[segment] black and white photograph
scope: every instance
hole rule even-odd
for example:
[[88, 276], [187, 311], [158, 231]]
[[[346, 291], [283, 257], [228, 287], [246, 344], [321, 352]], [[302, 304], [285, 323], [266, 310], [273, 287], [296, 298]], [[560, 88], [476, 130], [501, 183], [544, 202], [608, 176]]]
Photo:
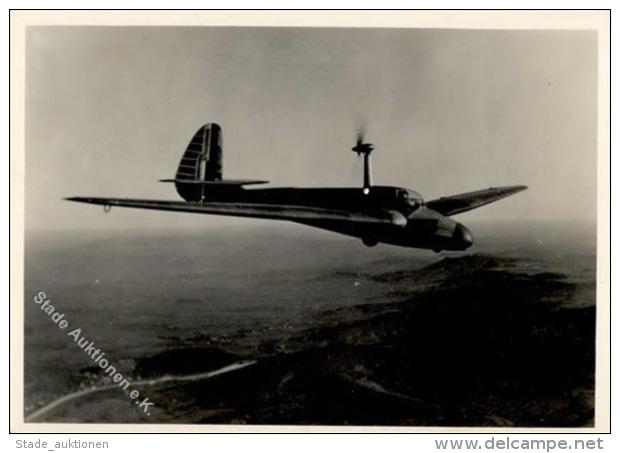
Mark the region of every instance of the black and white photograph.
[[[10, 306], [24, 317], [10, 328], [20, 339], [19, 391], [21, 427], [79, 426], [90, 432], [102, 425], [244, 427], [333, 428], [608, 429], [609, 329], [600, 323], [609, 316], [609, 252], [608, 239], [609, 150], [602, 146], [610, 124], [601, 123], [601, 104], [608, 105], [600, 64], [608, 35], [588, 26], [529, 27], [385, 26], [368, 20], [366, 26], [159, 24], [145, 20], [143, 24], [35, 23], [23, 28], [23, 277]], [[607, 11], [597, 15], [605, 27]]]

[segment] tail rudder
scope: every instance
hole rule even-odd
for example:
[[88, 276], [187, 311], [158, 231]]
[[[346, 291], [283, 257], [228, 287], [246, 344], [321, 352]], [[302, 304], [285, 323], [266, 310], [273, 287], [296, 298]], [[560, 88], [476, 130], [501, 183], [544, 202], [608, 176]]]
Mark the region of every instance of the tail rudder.
[[199, 181], [222, 181], [222, 138], [221, 127], [215, 123], [208, 123], [201, 127], [193, 136], [182, 157], [175, 176], [175, 187], [181, 197], [189, 201], [198, 201], [203, 199], [205, 186], [195, 183]]

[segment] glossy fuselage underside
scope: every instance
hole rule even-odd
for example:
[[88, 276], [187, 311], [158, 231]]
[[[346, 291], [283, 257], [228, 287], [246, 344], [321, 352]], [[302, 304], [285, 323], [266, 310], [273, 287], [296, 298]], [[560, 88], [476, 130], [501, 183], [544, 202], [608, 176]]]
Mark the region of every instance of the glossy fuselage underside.
[[360, 238], [369, 246], [379, 242], [403, 246], [441, 250], [464, 250], [473, 244], [471, 235], [467, 228], [446, 216], [425, 207], [423, 199], [418, 193], [405, 188], [386, 186], [372, 186], [366, 194], [361, 188], [275, 188], [245, 189], [239, 186], [233, 187], [212, 185], [205, 188], [204, 202], [230, 202], [268, 204], [287, 206], [305, 206], [351, 212], [373, 214], [387, 210], [399, 212], [406, 220], [406, 225], [396, 225], [369, 223], [353, 223], [338, 221], [314, 220], [301, 220], [296, 222]]

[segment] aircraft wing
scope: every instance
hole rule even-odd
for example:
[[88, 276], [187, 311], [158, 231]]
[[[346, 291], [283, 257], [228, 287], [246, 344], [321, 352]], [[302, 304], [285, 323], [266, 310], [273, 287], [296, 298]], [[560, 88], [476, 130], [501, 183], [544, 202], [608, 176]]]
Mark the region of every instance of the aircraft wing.
[[469, 211], [509, 196], [521, 191], [527, 189], [527, 186], [508, 186], [504, 187], [492, 188], [445, 197], [426, 202], [426, 206], [444, 215], [449, 216]]
[[391, 225], [403, 227], [407, 224], [406, 218], [397, 211], [389, 210], [380, 210], [372, 213], [354, 212], [313, 207], [288, 205], [227, 202], [187, 202], [152, 200], [80, 197], [72, 197], [65, 200], [102, 205], [107, 208], [117, 206], [156, 210], [185, 212], [266, 219], [297, 221], [319, 220], [332, 221], [338, 221], [361, 224], [376, 224]]

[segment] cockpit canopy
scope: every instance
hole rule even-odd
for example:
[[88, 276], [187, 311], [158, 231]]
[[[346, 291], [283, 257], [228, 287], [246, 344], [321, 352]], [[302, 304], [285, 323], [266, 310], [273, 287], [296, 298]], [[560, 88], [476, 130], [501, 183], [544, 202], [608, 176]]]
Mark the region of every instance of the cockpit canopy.
[[389, 206], [402, 212], [412, 212], [424, 205], [424, 201], [420, 194], [412, 190], [400, 187], [380, 186], [373, 186], [370, 192], [370, 196], [378, 203], [384, 206]]
[[415, 209], [423, 205], [423, 199], [420, 194], [412, 190], [406, 189], [397, 189], [397, 195], [398, 199], [409, 206]]

